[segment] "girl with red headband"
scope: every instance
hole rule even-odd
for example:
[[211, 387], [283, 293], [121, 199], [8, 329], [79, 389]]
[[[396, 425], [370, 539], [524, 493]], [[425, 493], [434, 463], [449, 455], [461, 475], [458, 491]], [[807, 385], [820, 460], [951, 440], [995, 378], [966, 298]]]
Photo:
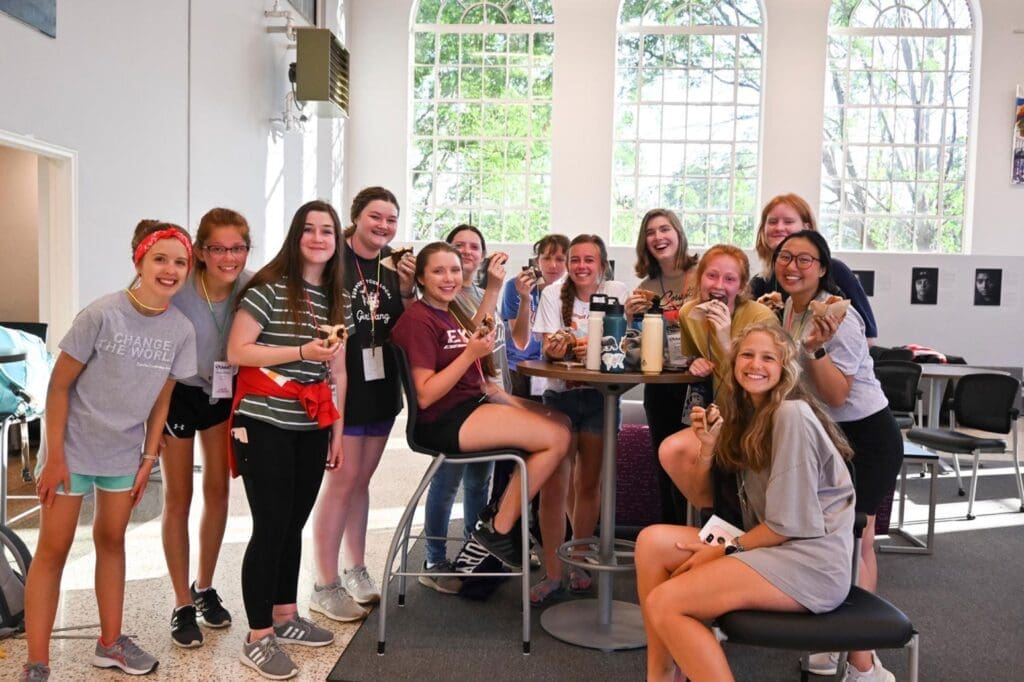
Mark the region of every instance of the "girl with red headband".
[[186, 317], [169, 303], [188, 276], [191, 263], [191, 241], [182, 227], [156, 221], [144, 221], [137, 226], [132, 248], [137, 276], [129, 288], [100, 298], [79, 313], [61, 344], [48, 389], [46, 431], [37, 474], [37, 490], [42, 507], [38, 546], [27, 579], [25, 604], [29, 662], [23, 668], [22, 679], [44, 680], [48, 677], [49, 644], [60, 594], [60, 579], [73, 540], [84, 495], [95, 490], [94, 540], [96, 553], [95, 584], [101, 631], [92, 662], [96, 667], [116, 667], [133, 675], [151, 672], [159, 662], [122, 632], [125, 567], [124, 538], [130, 515], [143, 496], [151, 469], [158, 457], [158, 448], [175, 380], [196, 374], [194, 329]]
[[[190, 320], [196, 332], [197, 374], [179, 381], [173, 391], [167, 420], [162, 457], [164, 504], [162, 516], [163, 548], [176, 603], [170, 618], [172, 643], [183, 648], [199, 647], [204, 639], [197, 617], [208, 627], [221, 628], [231, 625], [231, 617], [212, 584], [227, 521], [229, 492], [228, 459], [228, 419], [231, 412], [234, 368], [226, 362], [226, 340], [232, 321], [237, 293], [253, 275], [245, 269], [250, 246], [249, 226], [244, 216], [228, 208], [214, 208], [201, 217], [194, 241], [194, 272], [172, 301]], [[190, 586], [189, 559], [190, 554], [189, 515], [193, 493], [194, 444], [198, 436], [203, 451], [202, 488], [203, 507], [198, 532], [198, 573]]]
[[[343, 319], [342, 259], [339, 252], [340, 220], [334, 208], [322, 201], [310, 201], [297, 210], [280, 252], [243, 287], [227, 346], [227, 360], [239, 368], [230, 426], [231, 468], [242, 476], [254, 526], [242, 565], [243, 599], [250, 630], [239, 659], [269, 679], [289, 679], [299, 670], [278, 644], [325, 646], [334, 642], [331, 632], [298, 615], [296, 601], [303, 528], [314, 504], [326, 467], [335, 468], [341, 461], [343, 430], [337, 401], [346, 391], [344, 332], [338, 328]], [[320, 339], [322, 329], [336, 334]]]

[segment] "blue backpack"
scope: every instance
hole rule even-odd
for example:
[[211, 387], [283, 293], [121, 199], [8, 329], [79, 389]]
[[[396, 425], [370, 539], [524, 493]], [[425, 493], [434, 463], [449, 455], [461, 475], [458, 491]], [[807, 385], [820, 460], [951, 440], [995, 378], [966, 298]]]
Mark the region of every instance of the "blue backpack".
[[45, 409], [47, 390], [53, 363], [53, 359], [41, 338], [27, 332], [0, 326], [0, 354], [7, 352], [25, 353], [26, 357], [24, 361], [9, 363], [0, 363], [0, 415], [12, 415], [34, 417], [41, 415]]

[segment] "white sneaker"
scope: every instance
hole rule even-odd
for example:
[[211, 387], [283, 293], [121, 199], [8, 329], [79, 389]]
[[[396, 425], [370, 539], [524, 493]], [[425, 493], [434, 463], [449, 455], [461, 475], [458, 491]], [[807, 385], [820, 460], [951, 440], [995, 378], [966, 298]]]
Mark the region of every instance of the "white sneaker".
[[839, 652], [820, 652], [808, 654], [808, 672], [821, 676], [834, 676], [837, 672]]
[[895, 682], [895, 677], [891, 672], [884, 668], [876, 653], [872, 652], [872, 668], [867, 671], [861, 672], [848, 662], [842, 682]]
[[357, 566], [350, 569], [345, 569], [341, 577], [345, 588], [355, 601], [361, 605], [374, 603], [380, 600], [380, 592], [373, 580], [369, 575], [365, 566]]

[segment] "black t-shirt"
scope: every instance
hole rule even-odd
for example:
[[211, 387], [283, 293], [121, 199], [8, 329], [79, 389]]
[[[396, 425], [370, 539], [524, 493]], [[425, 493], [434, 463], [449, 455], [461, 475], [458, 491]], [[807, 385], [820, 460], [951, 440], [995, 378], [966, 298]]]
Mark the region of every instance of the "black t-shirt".
[[[388, 343], [391, 330], [404, 310], [397, 273], [383, 266], [378, 267], [378, 258], [366, 259], [359, 257], [346, 244], [343, 248], [344, 287], [346, 323], [350, 334], [345, 352], [348, 379], [344, 415], [345, 424], [360, 425], [391, 419], [403, 409], [395, 359]], [[369, 382], [364, 379], [363, 350], [374, 348], [376, 353], [383, 353], [385, 378]], [[377, 300], [374, 318], [371, 323], [370, 301]], [[387, 259], [392, 249], [386, 246], [379, 258]]]

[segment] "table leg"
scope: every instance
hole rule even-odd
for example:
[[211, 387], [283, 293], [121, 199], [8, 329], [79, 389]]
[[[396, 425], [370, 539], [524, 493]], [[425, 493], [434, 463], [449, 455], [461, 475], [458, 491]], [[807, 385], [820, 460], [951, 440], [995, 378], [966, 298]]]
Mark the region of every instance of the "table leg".
[[944, 377], [929, 377], [929, 404], [928, 427], [937, 429], [941, 427], [941, 418], [942, 400], [948, 380]]

